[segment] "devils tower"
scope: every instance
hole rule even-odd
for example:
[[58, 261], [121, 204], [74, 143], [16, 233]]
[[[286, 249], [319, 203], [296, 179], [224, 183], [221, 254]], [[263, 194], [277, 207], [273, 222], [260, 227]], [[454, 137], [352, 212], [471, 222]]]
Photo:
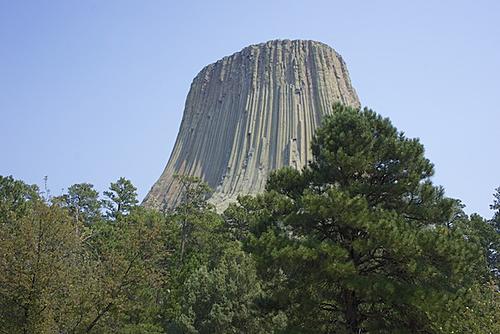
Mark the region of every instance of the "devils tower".
[[144, 200], [144, 205], [157, 208], [174, 208], [182, 196], [180, 186], [174, 175], [198, 176], [214, 190], [210, 200], [218, 209], [223, 209], [240, 194], [253, 194], [264, 190], [267, 177], [272, 170], [286, 166], [302, 169], [312, 158], [310, 148], [311, 139], [323, 116], [331, 113], [333, 104], [337, 102], [357, 107], [361, 104], [351, 84], [346, 65], [341, 57], [334, 49], [320, 42], [305, 40], [276, 40], [246, 47], [242, 50], [205, 67], [194, 79], [187, 97], [181, 126], [167, 166]]

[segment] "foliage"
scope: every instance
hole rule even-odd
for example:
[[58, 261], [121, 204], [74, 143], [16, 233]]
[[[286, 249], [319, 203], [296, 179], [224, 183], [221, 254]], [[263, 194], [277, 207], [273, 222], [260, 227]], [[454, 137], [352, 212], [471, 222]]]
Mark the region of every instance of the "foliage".
[[221, 215], [206, 201], [212, 190], [198, 177], [177, 176], [181, 192], [180, 204], [171, 210], [159, 212], [138, 206], [136, 188], [124, 177], [111, 184], [103, 199], [90, 183], [73, 184], [61, 197], [43, 197], [37, 188], [10, 177], [0, 177], [0, 333], [96, 333], [155, 334], [170, 333], [500, 333], [500, 302], [498, 265], [500, 205], [500, 188], [496, 191], [492, 208], [496, 213], [490, 221], [476, 215], [467, 216], [460, 201], [445, 197], [443, 188], [432, 185], [433, 165], [424, 155], [424, 149], [417, 139], [408, 139], [387, 120], [368, 109], [362, 111], [336, 104], [333, 115], [326, 118], [313, 139], [314, 161], [301, 171], [286, 167], [271, 174], [264, 193], [254, 196], [242, 196]]
[[118, 219], [122, 216], [129, 214], [131, 209], [138, 204], [136, 189], [130, 181], [122, 177], [115, 182], [111, 184], [109, 190], [103, 193], [107, 198], [103, 200], [103, 205], [107, 212], [107, 217], [114, 219]]
[[182, 289], [181, 300], [181, 313], [177, 320], [182, 333], [271, 333], [276, 328], [283, 325], [284, 320], [282, 315], [271, 316], [262, 314], [254, 302], [262, 298], [263, 292], [255, 271], [255, 267], [251, 257], [236, 247], [230, 247], [211, 268], [206, 265], [202, 265], [189, 276]]
[[99, 221], [101, 217], [101, 204], [99, 200], [99, 194], [90, 183], [81, 183], [79, 184], [74, 184], [68, 188], [68, 193], [55, 200], [56, 201], [60, 200], [62, 204], [68, 208], [70, 213], [76, 221], [80, 221], [84, 223], [84, 225], [89, 226]]
[[15, 219], [16, 217], [23, 216], [29, 209], [33, 200], [40, 200], [40, 196], [38, 187], [33, 185], [30, 186], [19, 180], [16, 180], [11, 176], [4, 177], [0, 175], [0, 220], [4, 223], [11, 219]]
[[[61, 197], [69, 201], [62, 203], [60, 198], [54, 199], [54, 203], [47, 202], [38, 194], [37, 189], [9, 177], [0, 179], [0, 205], [2, 212], [0, 219], [0, 333], [102, 333], [119, 332], [162, 333], [163, 329], [158, 323], [158, 291], [164, 282], [165, 272], [159, 264], [167, 255], [164, 251], [164, 215], [137, 207], [130, 207], [127, 216], [117, 216], [111, 221], [96, 219], [90, 226], [83, 226], [89, 221], [83, 218], [91, 206], [82, 205], [84, 197], [76, 198], [75, 194], [89, 193], [93, 186], [86, 184], [70, 187], [68, 194]], [[78, 219], [74, 219], [76, 210], [81, 210]], [[91, 190], [91, 198], [96, 199]]]
[[483, 245], [487, 252], [487, 256], [490, 269], [497, 281], [497, 285], [500, 285], [500, 188], [497, 188], [494, 197], [494, 203], [490, 206], [492, 210], [495, 210], [493, 218], [488, 222], [488, 226], [483, 226], [484, 230], [482, 234]]
[[[75, 311], [77, 304], [68, 303], [68, 298], [85, 298], [83, 288], [86, 284], [82, 279], [86, 276], [85, 267], [80, 265], [83, 253], [70, 218], [62, 209], [54, 206], [49, 206], [37, 199], [30, 203], [30, 209], [20, 216], [16, 216], [16, 207], [8, 221], [3, 221], [0, 225], [0, 247], [2, 251], [0, 261], [0, 328], [3, 333], [49, 333], [61, 329], [69, 330], [77, 321], [78, 317]], [[76, 297], [74, 293], [83, 295]], [[76, 283], [78, 288], [73, 288]]]
[[495, 210], [493, 219], [491, 221], [493, 225], [497, 232], [498, 233], [500, 233], [500, 187], [498, 188], [497, 188], [495, 193], [494, 196], [494, 203], [490, 206], [492, 210]]
[[433, 174], [433, 166], [424, 156], [423, 146], [415, 139], [408, 139], [394, 128], [388, 119], [384, 119], [370, 110], [357, 110], [337, 105], [332, 116], [326, 119], [313, 141], [314, 162], [302, 172], [285, 169], [276, 172], [270, 177], [266, 193], [240, 204], [249, 219], [247, 226], [253, 230], [246, 247], [257, 257], [259, 273], [264, 280], [275, 283], [269, 287], [273, 309], [287, 312], [289, 323], [288, 332], [313, 333], [391, 333], [398, 332], [431, 333], [457, 331], [453, 316], [464, 311], [473, 288], [480, 282], [487, 282], [488, 276], [480, 243], [472, 242], [463, 229], [454, 228], [461, 216], [456, 201], [444, 197], [443, 189], [433, 186], [429, 179]]

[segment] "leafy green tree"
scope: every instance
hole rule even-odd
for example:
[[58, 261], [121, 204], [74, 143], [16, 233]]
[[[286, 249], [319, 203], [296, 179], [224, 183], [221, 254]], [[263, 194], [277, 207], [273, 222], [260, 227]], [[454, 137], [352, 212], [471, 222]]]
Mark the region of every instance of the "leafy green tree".
[[493, 218], [489, 222], [490, 227], [482, 227], [487, 230], [482, 234], [486, 237], [483, 238], [488, 254], [488, 260], [491, 271], [497, 280], [497, 284], [500, 285], [500, 188], [497, 188], [494, 197], [494, 203], [490, 206], [492, 210], [495, 210]]
[[37, 192], [37, 188], [8, 177], [0, 180], [0, 205], [2, 209], [0, 215], [0, 333], [44, 333], [67, 332], [73, 330], [79, 319], [84, 320], [86, 315], [79, 312], [79, 305], [85, 304], [85, 296], [88, 268], [83, 260], [84, 252], [78, 237], [74, 232], [74, 223], [65, 210], [57, 206], [47, 204]]
[[168, 268], [163, 265], [168, 257], [165, 232], [165, 218], [162, 214], [139, 207], [132, 208], [127, 215], [119, 215], [108, 220], [101, 219], [86, 227], [88, 234], [80, 233], [84, 228], [82, 219], [74, 220], [72, 208], [61, 204], [60, 199], [53, 199], [56, 203], [51, 203], [42, 198], [35, 187], [29, 186], [20, 181], [1, 177], [0, 182], [0, 333], [76, 333], [143, 333], [158, 334], [164, 332], [158, 317], [160, 313], [161, 289], [164, 285]]
[[492, 278], [497, 280], [497, 283], [500, 283], [499, 278], [500, 280], [500, 236], [499, 231], [495, 229], [494, 225], [489, 221], [474, 213], [469, 219], [462, 223], [462, 225], [457, 224], [456, 228], [462, 228], [466, 236], [481, 246], [484, 256], [487, 260], [488, 265]]
[[283, 316], [277, 312], [263, 313], [257, 303], [262, 296], [261, 282], [257, 279], [253, 260], [241, 250], [241, 243], [231, 240], [223, 226], [223, 221], [206, 199], [210, 190], [207, 185], [198, 178], [182, 176], [178, 176], [183, 192], [181, 203], [167, 215], [167, 228], [175, 241], [169, 243], [175, 245], [167, 265], [169, 269], [169, 281], [165, 287], [164, 316], [165, 326], [168, 333], [270, 333], [283, 322]]
[[159, 308], [159, 292], [165, 281], [165, 268], [160, 265], [165, 258], [164, 229], [165, 224], [163, 215], [156, 212], [139, 207], [131, 208], [127, 216], [118, 215], [112, 224], [104, 221], [93, 226], [94, 234], [87, 242], [87, 246], [93, 257], [95, 265], [94, 272], [97, 278], [93, 291], [94, 295], [94, 302], [90, 311], [91, 317], [84, 325], [83, 332], [96, 333], [107, 333], [112, 332], [127, 333], [159, 333], [163, 332], [161, 325], [158, 320]]
[[181, 185], [182, 198], [179, 205], [174, 209], [173, 216], [174, 220], [178, 222], [180, 226], [180, 245], [179, 256], [181, 263], [183, 260], [188, 246], [191, 242], [194, 230], [203, 226], [203, 218], [208, 211], [213, 212], [213, 208], [206, 201], [207, 195], [210, 191], [209, 186], [198, 177], [185, 176], [179, 175], [177, 178]]
[[[223, 216], [224, 222], [223, 229], [231, 239], [242, 242], [247, 241], [250, 234], [250, 229], [249, 222], [250, 218], [247, 214], [247, 211], [244, 207], [244, 205], [238, 205], [235, 203], [230, 203], [227, 209], [224, 211]], [[246, 197], [240, 196], [238, 200], [240, 203], [245, 200]]]
[[136, 189], [131, 182], [131, 181], [121, 177], [115, 182], [110, 185], [109, 191], [104, 191], [103, 193], [107, 198], [103, 200], [103, 204], [107, 212], [107, 216], [116, 219], [120, 216], [128, 215], [130, 211], [138, 202]]
[[183, 287], [181, 297], [181, 313], [176, 321], [182, 333], [259, 333], [273, 333], [283, 325], [285, 320], [283, 314], [273, 315], [264, 314], [259, 310], [257, 302], [262, 296], [263, 292], [255, 271], [255, 266], [250, 256], [239, 249], [238, 244], [234, 244], [235, 247], [227, 248], [219, 261], [212, 266], [202, 265], [195, 270], [188, 278]]
[[[253, 236], [249, 240], [246, 247], [256, 256], [260, 275], [263, 279], [274, 283], [270, 288], [271, 296], [269, 304], [288, 313], [289, 322], [287, 333], [389, 333], [402, 332], [425, 333], [449, 332], [453, 329], [452, 316], [465, 308], [469, 288], [487, 279], [485, 260], [479, 244], [468, 240], [462, 230], [452, 228], [460, 217], [456, 201], [445, 197], [443, 189], [432, 185], [433, 166], [424, 156], [423, 146], [415, 139], [408, 139], [385, 119], [368, 109], [358, 110], [337, 104], [332, 116], [325, 119], [324, 124], [317, 132], [313, 142], [314, 162], [302, 172], [289, 169], [279, 170], [270, 177], [266, 193], [245, 203]], [[451, 307], [449, 299], [460, 300]]]
[[222, 224], [221, 218], [206, 201], [206, 195], [209, 191], [208, 186], [198, 178], [182, 176], [177, 176], [182, 185], [183, 193], [181, 203], [173, 210], [167, 213], [166, 233], [170, 247], [169, 251], [171, 255], [164, 265], [170, 268], [169, 273], [170, 281], [164, 288], [164, 301], [163, 320], [166, 328], [175, 333], [175, 320], [180, 315], [182, 289], [188, 277], [203, 264], [213, 261], [217, 256], [223, 252], [225, 242], [221, 236], [216, 232]]
[[11, 176], [3, 177], [5, 176], [0, 176], [0, 218], [4, 223], [12, 218], [22, 216], [28, 212], [33, 199], [41, 200], [38, 187], [34, 185], [28, 185], [20, 180], [16, 180]]
[[494, 196], [494, 203], [490, 206], [492, 210], [495, 210], [494, 215], [492, 221], [493, 224], [498, 233], [500, 233], [500, 187], [498, 188], [497, 188], [495, 193]]
[[101, 218], [101, 209], [102, 205], [99, 199], [99, 193], [94, 188], [92, 184], [86, 183], [81, 183], [79, 184], [75, 184], [69, 187], [67, 194], [64, 194], [60, 199], [69, 210], [71, 214], [75, 219], [77, 221], [82, 221], [87, 226], [94, 224]]

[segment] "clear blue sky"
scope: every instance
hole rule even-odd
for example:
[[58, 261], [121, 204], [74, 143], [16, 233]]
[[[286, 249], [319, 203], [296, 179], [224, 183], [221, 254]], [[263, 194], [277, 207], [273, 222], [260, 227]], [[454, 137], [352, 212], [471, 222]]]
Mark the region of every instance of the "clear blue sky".
[[0, 0], [0, 140], [2, 147], [0, 158], [0, 175], [13, 175], [30, 183], [42, 184], [44, 175], [48, 175], [51, 194], [60, 194], [62, 189], [79, 182], [91, 182], [101, 191], [122, 175], [130, 179], [137, 185], [141, 199], [164, 169], [175, 140], [182, 114], [184, 102], [192, 79], [202, 67], [247, 45], [274, 39], [313, 39], [329, 44], [342, 54], [348, 65], [353, 83], [363, 104], [390, 118], [397, 127], [411, 137], [419, 137], [426, 147], [427, 156], [435, 163], [436, 173], [433, 182], [444, 186], [448, 196], [459, 198], [467, 205], [467, 212], [478, 212], [489, 218], [493, 190], [500, 185], [500, 113], [498, 100], [500, 96], [500, 1], [292, 1], [255, 0], [251, 1], [104, 1], [100, 0], [72, 1]]

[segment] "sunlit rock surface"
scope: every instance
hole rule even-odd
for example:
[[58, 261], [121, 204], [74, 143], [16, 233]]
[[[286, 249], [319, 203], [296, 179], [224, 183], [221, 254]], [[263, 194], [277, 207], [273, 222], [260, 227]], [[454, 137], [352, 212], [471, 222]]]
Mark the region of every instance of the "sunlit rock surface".
[[285, 166], [292, 166], [300, 169], [311, 160], [310, 142], [315, 129], [319, 126], [324, 115], [331, 113], [333, 104], [339, 101], [348, 105], [359, 107], [360, 103], [356, 93], [351, 84], [346, 65], [339, 54], [330, 47], [320, 42], [301, 40], [277, 40], [248, 47], [205, 67], [194, 79], [187, 97], [183, 117], [178, 136], [167, 166], [144, 200], [144, 205], [160, 209], [173, 208], [181, 198], [180, 186], [174, 174], [200, 176], [214, 191], [210, 200], [219, 210], [223, 209], [240, 194], [254, 194], [263, 190], [270, 171]]

